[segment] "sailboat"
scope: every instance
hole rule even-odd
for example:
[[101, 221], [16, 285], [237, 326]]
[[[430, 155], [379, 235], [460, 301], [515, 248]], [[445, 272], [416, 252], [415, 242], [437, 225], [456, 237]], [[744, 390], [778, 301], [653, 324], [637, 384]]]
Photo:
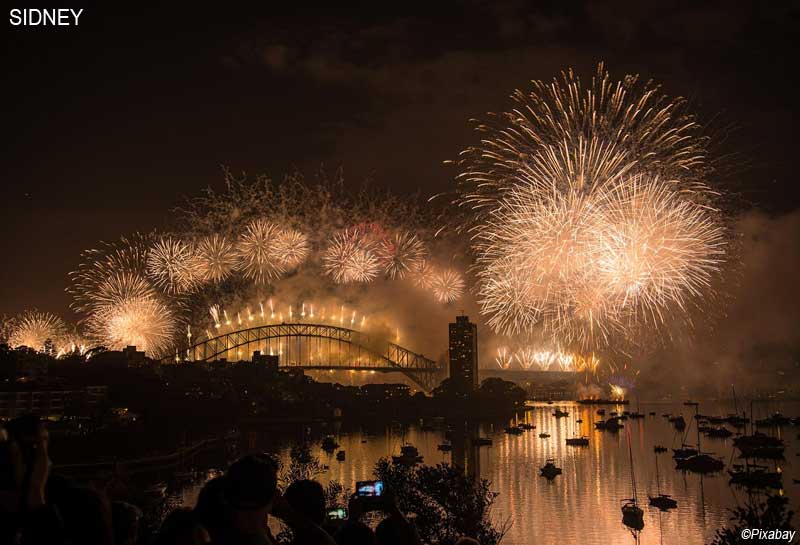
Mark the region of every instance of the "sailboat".
[[[728, 414], [725, 420], [730, 424], [737, 428], [741, 428], [746, 426], [748, 420], [745, 411], [739, 416], [738, 409], [738, 405], [735, 390], [735, 388], [732, 384], [732, 389], [734, 408], [734, 413]], [[751, 408], [751, 414], [752, 412], [752, 406]]]
[[633, 493], [632, 498], [624, 499], [621, 509], [623, 516], [622, 522], [626, 526], [634, 530], [642, 530], [644, 527], [643, 514], [643, 510], [639, 507], [636, 488], [635, 475], [630, 439], [630, 432], [627, 434], [631, 474], [632, 489]]
[[658, 462], [658, 456], [656, 456], [656, 468], [657, 490], [657, 496], [649, 496], [649, 505], [656, 507], [662, 511], [667, 511], [670, 509], [677, 508], [677, 501], [669, 495], [661, 493], [660, 488], [660, 478]]
[[[688, 470], [699, 473], [707, 473], [719, 471], [724, 468], [724, 462], [720, 459], [714, 457], [707, 453], [702, 453], [701, 446], [700, 431], [698, 425], [697, 440], [698, 453], [694, 455], [683, 458], [676, 459], [676, 469]], [[698, 403], [692, 403], [695, 408], [695, 420], [697, 420], [698, 410]]]

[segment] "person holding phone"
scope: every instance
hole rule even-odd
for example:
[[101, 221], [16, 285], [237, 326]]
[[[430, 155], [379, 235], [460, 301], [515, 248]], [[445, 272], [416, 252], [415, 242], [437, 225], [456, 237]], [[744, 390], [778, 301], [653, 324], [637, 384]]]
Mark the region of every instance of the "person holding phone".
[[[385, 486], [384, 481], [361, 481], [356, 483], [356, 491], [350, 499], [348, 521], [336, 535], [337, 543], [354, 543], [353, 539], [339, 540], [341, 533], [354, 534], [366, 527], [360, 520], [362, 515], [371, 511], [383, 511], [387, 516], [377, 527], [372, 543], [379, 545], [399, 544], [408, 545], [423, 545], [416, 531], [406, 518], [400, 509], [395, 495], [391, 489]], [[360, 541], [357, 543], [367, 543], [367, 541]]]

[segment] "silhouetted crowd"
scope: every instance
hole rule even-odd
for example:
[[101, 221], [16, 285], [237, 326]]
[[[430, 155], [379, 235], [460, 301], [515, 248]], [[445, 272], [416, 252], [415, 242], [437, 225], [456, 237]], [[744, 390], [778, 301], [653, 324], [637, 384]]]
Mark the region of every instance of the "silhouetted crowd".
[[[327, 507], [324, 490], [320, 483], [312, 480], [296, 480], [281, 494], [278, 487], [278, 462], [267, 454], [253, 454], [242, 457], [232, 464], [224, 474], [205, 483], [193, 508], [183, 507], [175, 509], [167, 515], [152, 542], [156, 545], [269, 545], [278, 543], [268, 526], [269, 517], [276, 517], [290, 530], [292, 545], [421, 545], [421, 541], [413, 526], [401, 511], [391, 490], [387, 489], [379, 496], [351, 496], [347, 509]], [[139, 528], [142, 512], [134, 505], [119, 501], [109, 502], [105, 496], [92, 488], [81, 486], [51, 473], [47, 431], [36, 417], [23, 417], [10, 421], [0, 432], [0, 528], [0, 544], [97, 545], [135, 545], [140, 543]], [[385, 517], [373, 528], [364, 522], [364, 514], [380, 511]], [[462, 538], [457, 545], [480, 544], [469, 538]]]

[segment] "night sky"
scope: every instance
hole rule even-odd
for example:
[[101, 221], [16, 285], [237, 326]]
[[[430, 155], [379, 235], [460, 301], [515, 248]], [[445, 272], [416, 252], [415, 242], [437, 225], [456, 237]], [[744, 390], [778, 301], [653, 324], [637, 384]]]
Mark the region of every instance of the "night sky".
[[395, 191], [432, 193], [450, 187], [454, 172], [441, 164], [475, 141], [468, 119], [508, 108], [510, 92], [532, 79], [550, 79], [567, 66], [588, 77], [602, 60], [615, 78], [633, 72], [662, 83], [667, 94], [685, 96], [716, 138], [722, 163], [719, 182], [733, 192], [736, 209], [758, 208], [775, 217], [800, 208], [796, 171], [796, 30], [800, 22], [798, 2], [660, 2], [573, 3], [489, 2], [437, 3], [388, 15], [331, 3], [327, 8], [293, 3], [295, 12], [227, 7], [222, 2], [172, 11], [131, 4], [121, 7], [69, 4], [86, 9], [77, 28], [11, 28], [7, 19], [3, 125], [7, 136], [3, 166], [0, 314], [14, 314], [30, 307], [70, 316], [64, 287], [83, 250], [134, 231], [169, 227], [171, 209], [206, 186], [221, 184], [221, 167], [279, 178], [296, 167], [309, 174], [321, 165], [332, 170], [341, 166], [354, 186], [368, 177]]

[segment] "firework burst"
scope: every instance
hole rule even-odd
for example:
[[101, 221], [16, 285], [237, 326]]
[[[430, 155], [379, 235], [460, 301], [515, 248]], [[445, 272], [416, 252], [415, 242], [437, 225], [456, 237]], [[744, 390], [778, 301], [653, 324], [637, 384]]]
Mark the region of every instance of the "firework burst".
[[228, 239], [221, 235], [217, 234], [213, 234], [202, 238], [196, 245], [198, 274], [203, 281], [220, 282], [226, 279], [231, 273], [237, 262], [235, 247]]
[[297, 267], [307, 258], [310, 250], [310, 245], [307, 235], [295, 229], [286, 229], [279, 232], [274, 242], [274, 252], [275, 258], [284, 268], [291, 269]]
[[54, 353], [60, 349], [67, 339], [67, 326], [60, 317], [49, 313], [34, 311], [27, 311], [13, 320], [9, 337], [9, 345], [15, 348], [23, 346], [39, 351], [52, 350]]
[[149, 249], [152, 244], [152, 236], [137, 234], [132, 237], [121, 237], [118, 242], [104, 243], [97, 249], [88, 250], [82, 253], [82, 260], [76, 271], [70, 272], [71, 285], [67, 290], [73, 297], [72, 307], [79, 312], [88, 313], [96, 306], [103, 292], [102, 286], [106, 286], [109, 278], [119, 274], [134, 275], [144, 278], [146, 272]]
[[173, 313], [168, 306], [153, 297], [141, 297], [133, 296], [122, 298], [113, 303], [100, 306], [92, 313], [87, 321], [87, 330], [96, 343], [113, 350], [119, 350], [129, 346], [135, 346], [153, 357], [163, 356], [171, 347], [176, 331]]
[[187, 293], [195, 288], [201, 280], [201, 262], [193, 247], [189, 244], [173, 237], [167, 236], [157, 240], [148, 253], [146, 263], [147, 274], [157, 286], [163, 289], [166, 293], [175, 294]]
[[433, 284], [433, 280], [435, 272], [432, 266], [427, 260], [423, 260], [412, 272], [411, 277], [415, 286], [424, 289], [430, 289]]
[[425, 260], [426, 252], [423, 242], [415, 235], [407, 232], [401, 232], [383, 239], [378, 246], [376, 254], [383, 265], [386, 276], [391, 279], [403, 279], [408, 273], [419, 270]]
[[459, 299], [462, 295], [465, 287], [465, 283], [462, 276], [456, 271], [452, 269], [446, 269], [433, 276], [431, 289], [436, 299], [441, 303], [450, 303]]
[[[477, 292], [482, 312], [494, 331], [509, 335], [543, 335], [556, 344], [589, 346], [608, 345], [613, 338], [628, 338], [644, 325], [659, 325], [676, 316], [685, 315], [689, 305], [701, 301], [713, 288], [713, 279], [725, 257], [725, 238], [713, 203], [716, 197], [704, 180], [707, 176], [706, 141], [694, 119], [685, 113], [683, 99], [671, 100], [650, 83], [641, 84], [635, 76], [614, 83], [601, 66], [587, 88], [570, 72], [552, 83], [534, 82], [531, 93], [515, 92], [516, 109], [480, 127], [482, 145], [462, 153], [458, 204], [471, 215], [464, 225], [471, 233], [476, 260]], [[575, 361], [560, 360], [554, 363], [567, 370], [575, 367]]]
[[238, 259], [237, 268], [241, 270], [244, 277], [249, 279], [258, 284], [263, 284], [278, 279], [285, 271], [276, 243], [279, 238], [281, 231], [278, 225], [262, 219], [257, 219], [248, 224], [237, 245], [236, 252]]
[[340, 284], [354, 282], [366, 283], [374, 279], [380, 273], [380, 262], [375, 253], [375, 243], [367, 236], [358, 229], [347, 229], [334, 236], [323, 256], [323, 264], [325, 273], [331, 277], [335, 282]]

